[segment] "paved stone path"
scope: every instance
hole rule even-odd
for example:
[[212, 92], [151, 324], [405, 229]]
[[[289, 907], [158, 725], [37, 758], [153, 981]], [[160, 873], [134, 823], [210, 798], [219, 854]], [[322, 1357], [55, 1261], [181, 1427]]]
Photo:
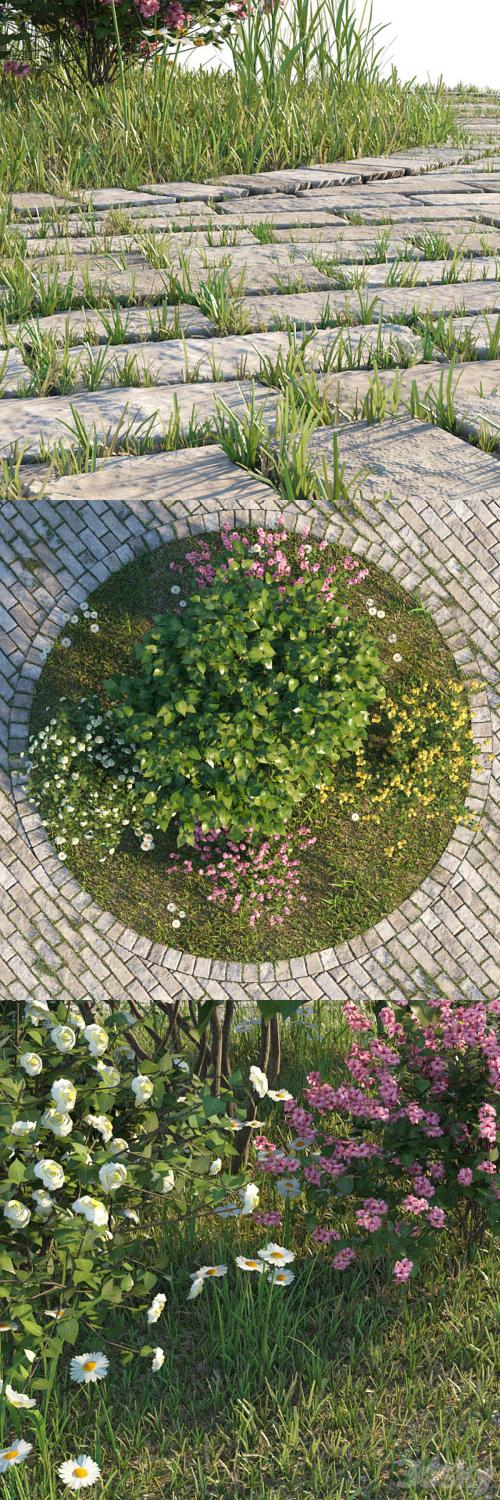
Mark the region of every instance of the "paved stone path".
[[[374, 999], [429, 991], [494, 997], [500, 981], [498, 732], [500, 469], [495, 444], [500, 442], [500, 157], [500, 115], [492, 98], [466, 116], [472, 142], [464, 147], [408, 151], [383, 158], [224, 178], [218, 184], [144, 184], [136, 191], [105, 188], [68, 196], [13, 193], [9, 247], [2, 263], [3, 348], [0, 352], [0, 455], [3, 459], [0, 702], [0, 989], [6, 998], [62, 996], [171, 1001], [178, 996], [251, 999], [258, 995]], [[275, 490], [230, 461], [210, 436], [220, 402], [240, 416], [252, 398], [272, 428], [281, 392], [269, 387], [269, 371], [309, 329], [305, 357], [330, 404], [351, 497], [316, 514], [305, 501], [284, 510], [291, 529], [308, 518], [317, 532], [376, 562], [409, 590], [416, 589], [441, 630], [468, 682], [478, 760], [467, 799], [475, 826], [459, 826], [428, 878], [401, 908], [349, 943], [272, 965], [215, 962], [153, 943], [100, 909], [59, 861], [26, 797], [19, 753], [26, 747], [32, 689], [47, 654], [71, 613], [101, 581], [147, 546], [251, 519], [273, 525], [283, 506]], [[79, 447], [77, 423], [101, 443], [147, 432], [151, 452], [103, 457], [94, 472], [57, 475]], [[385, 420], [367, 426], [362, 411], [379, 358], [378, 388], [388, 392]], [[332, 426], [318, 430], [308, 448], [317, 466], [332, 464]], [[32, 274], [31, 306], [21, 302], [13, 271], [21, 254]], [[195, 446], [163, 452], [175, 419], [179, 433], [190, 430]], [[454, 432], [435, 424], [440, 392], [447, 395]], [[430, 422], [411, 417], [405, 405], [413, 390]], [[57, 265], [60, 298], [49, 309], [47, 287]], [[233, 320], [220, 327], [222, 287], [229, 295]], [[56, 387], [63, 356], [72, 373], [68, 388]], [[48, 354], [52, 357], [51, 381], [44, 387]]]

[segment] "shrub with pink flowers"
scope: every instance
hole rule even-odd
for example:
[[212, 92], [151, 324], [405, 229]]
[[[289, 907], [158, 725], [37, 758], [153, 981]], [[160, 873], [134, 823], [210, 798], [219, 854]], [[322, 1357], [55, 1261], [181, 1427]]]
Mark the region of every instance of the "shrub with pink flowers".
[[305, 1226], [324, 1254], [335, 1243], [331, 1266], [338, 1272], [356, 1264], [390, 1263], [394, 1282], [405, 1284], [438, 1238], [448, 1231], [470, 1252], [498, 1222], [500, 1193], [497, 1174], [497, 1101], [500, 1081], [499, 1001], [469, 1003], [439, 999], [378, 1007], [372, 1015], [349, 1001], [343, 1011], [351, 1036], [345, 1080], [333, 1086], [314, 1072], [309, 1074], [303, 1100], [287, 1099], [282, 1107], [293, 1139], [279, 1151], [266, 1138], [258, 1142], [257, 1166], [274, 1180], [277, 1188], [293, 1174], [294, 1212], [304, 1214]]
[[39, 37], [52, 53], [60, 56], [69, 71], [95, 85], [109, 82], [117, 73], [121, 56], [126, 61], [150, 54], [151, 48], [162, 42], [165, 32], [174, 39], [194, 32], [198, 40], [211, 41], [227, 34], [233, 19], [226, 0], [191, 0], [184, 6], [180, 0], [9, 0], [0, 17], [0, 57], [7, 56], [8, 72], [24, 78], [27, 65], [23, 62], [13, 64], [10, 56], [13, 40], [31, 50], [35, 38]]

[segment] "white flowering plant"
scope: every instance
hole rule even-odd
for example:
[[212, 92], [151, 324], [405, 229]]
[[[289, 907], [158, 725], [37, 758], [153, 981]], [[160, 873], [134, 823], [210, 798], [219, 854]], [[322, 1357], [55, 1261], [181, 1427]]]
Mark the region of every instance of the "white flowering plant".
[[95, 1005], [55, 1003], [32, 999], [5, 1009], [0, 1027], [0, 1324], [13, 1334], [13, 1370], [22, 1365], [26, 1341], [44, 1358], [57, 1359], [65, 1343], [75, 1343], [80, 1325], [99, 1330], [105, 1308], [126, 1304], [141, 1317], [154, 1289], [169, 1283], [164, 1227], [168, 1216], [178, 1220], [209, 1208], [227, 1192], [228, 1172], [219, 1168], [235, 1154], [228, 1126], [229, 1089], [214, 1094], [208, 1081], [202, 1081], [165, 1047], [149, 1013], [138, 1020], [124, 1007], [95, 1019]]

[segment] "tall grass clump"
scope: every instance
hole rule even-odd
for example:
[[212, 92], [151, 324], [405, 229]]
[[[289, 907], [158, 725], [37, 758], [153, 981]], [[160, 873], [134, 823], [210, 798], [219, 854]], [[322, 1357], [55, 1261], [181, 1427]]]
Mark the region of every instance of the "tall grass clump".
[[370, 5], [357, 14], [351, 0], [288, 0], [285, 9], [271, 0], [252, 0], [248, 7], [233, 8], [228, 36], [231, 63], [191, 71], [183, 66], [187, 45], [167, 41], [135, 62], [120, 53], [123, 65], [109, 81], [76, 90], [61, 51], [28, 53], [20, 41], [12, 44], [16, 56], [0, 80], [2, 143], [0, 150], [0, 194], [16, 190], [55, 190], [117, 185], [132, 188], [148, 180], [206, 179], [223, 173], [287, 167], [458, 139], [454, 111], [442, 86], [415, 86], [401, 81], [394, 70], [383, 78], [381, 28], [373, 25]]

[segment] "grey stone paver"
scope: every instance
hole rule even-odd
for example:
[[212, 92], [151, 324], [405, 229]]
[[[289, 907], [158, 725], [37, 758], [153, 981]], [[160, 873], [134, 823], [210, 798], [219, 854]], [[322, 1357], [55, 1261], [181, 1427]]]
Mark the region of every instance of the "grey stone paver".
[[[154, 337], [158, 330], [159, 323], [167, 329], [171, 326], [179, 329], [185, 335], [208, 336], [214, 331], [212, 322], [195, 305], [162, 303], [148, 308], [131, 306], [121, 309], [120, 322], [124, 342], [134, 344]], [[68, 336], [71, 342], [84, 341], [94, 344], [107, 343], [109, 339], [109, 325], [113, 326], [114, 313], [112, 307], [105, 309], [85, 309], [51, 314], [36, 319], [36, 326], [42, 333], [56, 335], [63, 345]], [[34, 320], [29, 319], [22, 323], [8, 323], [9, 336], [13, 341], [22, 338], [26, 345], [30, 346], [30, 331]]]
[[17, 349], [0, 349], [0, 398], [14, 396], [19, 389], [29, 385], [31, 378], [31, 373]]
[[[130, 357], [129, 339], [161, 385], [77, 393], [72, 397], [12, 399], [8, 393], [24, 361], [16, 349], [8, 350], [8, 386], [0, 405], [0, 453], [27, 445], [22, 474], [34, 497], [4, 503], [0, 744], [3, 761], [0, 799], [0, 900], [3, 943], [0, 972], [8, 998], [27, 994], [171, 1000], [178, 996], [249, 999], [258, 991], [280, 998], [309, 994], [331, 998], [410, 996], [428, 987], [472, 997], [498, 994], [500, 951], [495, 873], [500, 797], [488, 741], [497, 729], [500, 478], [498, 461], [463, 440], [404, 416], [373, 426], [344, 420], [374, 378], [363, 368], [320, 374], [348, 338], [353, 362], [372, 363], [380, 332], [373, 326], [318, 329], [328, 298], [333, 318], [360, 305], [356, 294], [326, 290], [327, 274], [313, 266], [314, 244], [324, 256], [357, 263], [388, 229], [387, 260], [396, 259], [410, 234], [440, 230], [459, 249], [475, 255], [470, 281], [439, 286], [439, 265], [421, 261], [418, 288], [386, 288], [386, 264], [367, 266], [365, 298], [380, 293], [372, 318], [383, 317], [382, 342], [418, 360], [421, 347], [414, 333], [394, 325], [415, 308], [452, 317], [458, 332], [469, 320], [480, 334], [476, 357], [481, 360], [485, 310], [495, 323], [500, 307], [494, 261], [482, 262], [500, 250], [500, 172], [484, 153], [489, 121], [475, 117], [476, 145], [395, 152], [391, 156], [223, 179], [218, 184], [144, 184], [136, 191], [106, 188], [65, 199], [42, 194], [14, 195], [12, 233], [27, 234], [31, 258], [53, 265], [52, 242], [65, 278], [69, 246], [81, 288], [87, 255], [96, 287], [109, 280], [116, 300], [136, 303], [163, 302], [166, 276], [150, 268], [135, 237], [146, 226], [155, 236], [170, 236], [174, 265], [187, 242], [195, 284], [203, 275], [202, 252], [213, 267], [231, 257], [233, 277], [243, 272], [251, 334], [221, 338], [194, 306], [178, 310], [183, 341], [154, 339], [155, 306], [124, 306], [125, 341], [108, 352], [117, 369]], [[70, 448], [71, 405], [102, 439], [122, 421], [140, 431], [147, 422], [158, 444], [177, 409], [181, 428], [210, 420], [219, 400], [241, 414], [262, 359], [288, 349], [288, 333], [266, 331], [277, 317], [315, 331], [306, 355], [331, 401], [338, 399], [340, 456], [347, 480], [363, 477], [349, 499], [315, 521], [319, 529], [393, 573], [408, 588], [418, 588], [469, 681], [475, 734], [480, 750], [468, 797], [478, 823], [457, 829], [442, 857], [412, 898], [367, 933], [332, 949], [271, 965], [216, 963], [150, 942], [100, 910], [57, 859], [32, 809], [25, 806], [15, 758], [25, 739], [31, 691], [47, 651], [70, 613], [107, 574], [143, 547], [184, 531], [194, 532], [251, 515], [272, 525], [282, 503], [271, 488], [230, 463], [216, 446], [106, 460], [93, 473], [56, 480], [44, 464], [31, 465], [42, 440], [59, 438]], [[500, 422], [500, 360], [456, 366], [452, 375], [455, 411], [465, 437]], [[449, 364], [438, 353], [434, 362], [400, 371], [402, 400], [416, 383], [422, 400], [449, 377]], [[105, 342], [102, 315], [95, 310], [70, 314], [71, 337]], [[108, 214], [114, 207], [128, 213], [132, 228], [109, 238]], [[311, 442], [310, 453], [331, 462], [332, 433], [322, 430]], [[257, 384], [255, 398], [273, 424], [278, 396]], [[64, 240], [52, 239], [44, 215], [64, 208]], [[274, 221], [275, 244], [261, 244], [250, 232], [260, 220]], [[290, 261], [290, 286], [301, 271], [307, 292], [279, 291]], [[41, 329], [61, 332], [67, 314], [39, 320]], [[306, 504], [286, 510], [287, 525], [301, 524]], [[108, 249], [127, 258], [126, 271], [108, 260]], [[379, 383], [393, 387], [394, 371], [381, 369]], [[219, 243], [227, 231], [240, 242], [233, 248]], [[347, 222], [348, 214], [362, 215], [362, 225]], [[15, 785], [9, 787], [8, 752]]]
[[[89, 437], [96, 437], [100, 443], [109, 441], [120, 425], [122, 440], [125, 434], [147, 437], [150, 442], [160, 446], [177, 412], [184, 431], [193, 419], [200, 424], [213, 417], [218, 397], [236, 411], [242, 412], [250, 396], [250, 385], [246, 382], [227, 381], [222, 384], [208, 380], [204, 384], [182, 383], [181, 373], [176, 387], [129, 387], [82, 393], [73, 396], [34, 398], [29, 401], [3, 401], [0, 405], [0, 457], [7, 457], [17, 450], [22, 452], [23, 463], [38, 456], [50, 446], [59, 443], [70, 452], [79, 445], [79, 436], [74, 424], [74, 413], [84, 424]], [[256, 402], [271, 416], [274, 409], [273, 396], [267, 387], [255, 385]], [[168, 350], [170, 346], [166, 344], [157, 347]]]

